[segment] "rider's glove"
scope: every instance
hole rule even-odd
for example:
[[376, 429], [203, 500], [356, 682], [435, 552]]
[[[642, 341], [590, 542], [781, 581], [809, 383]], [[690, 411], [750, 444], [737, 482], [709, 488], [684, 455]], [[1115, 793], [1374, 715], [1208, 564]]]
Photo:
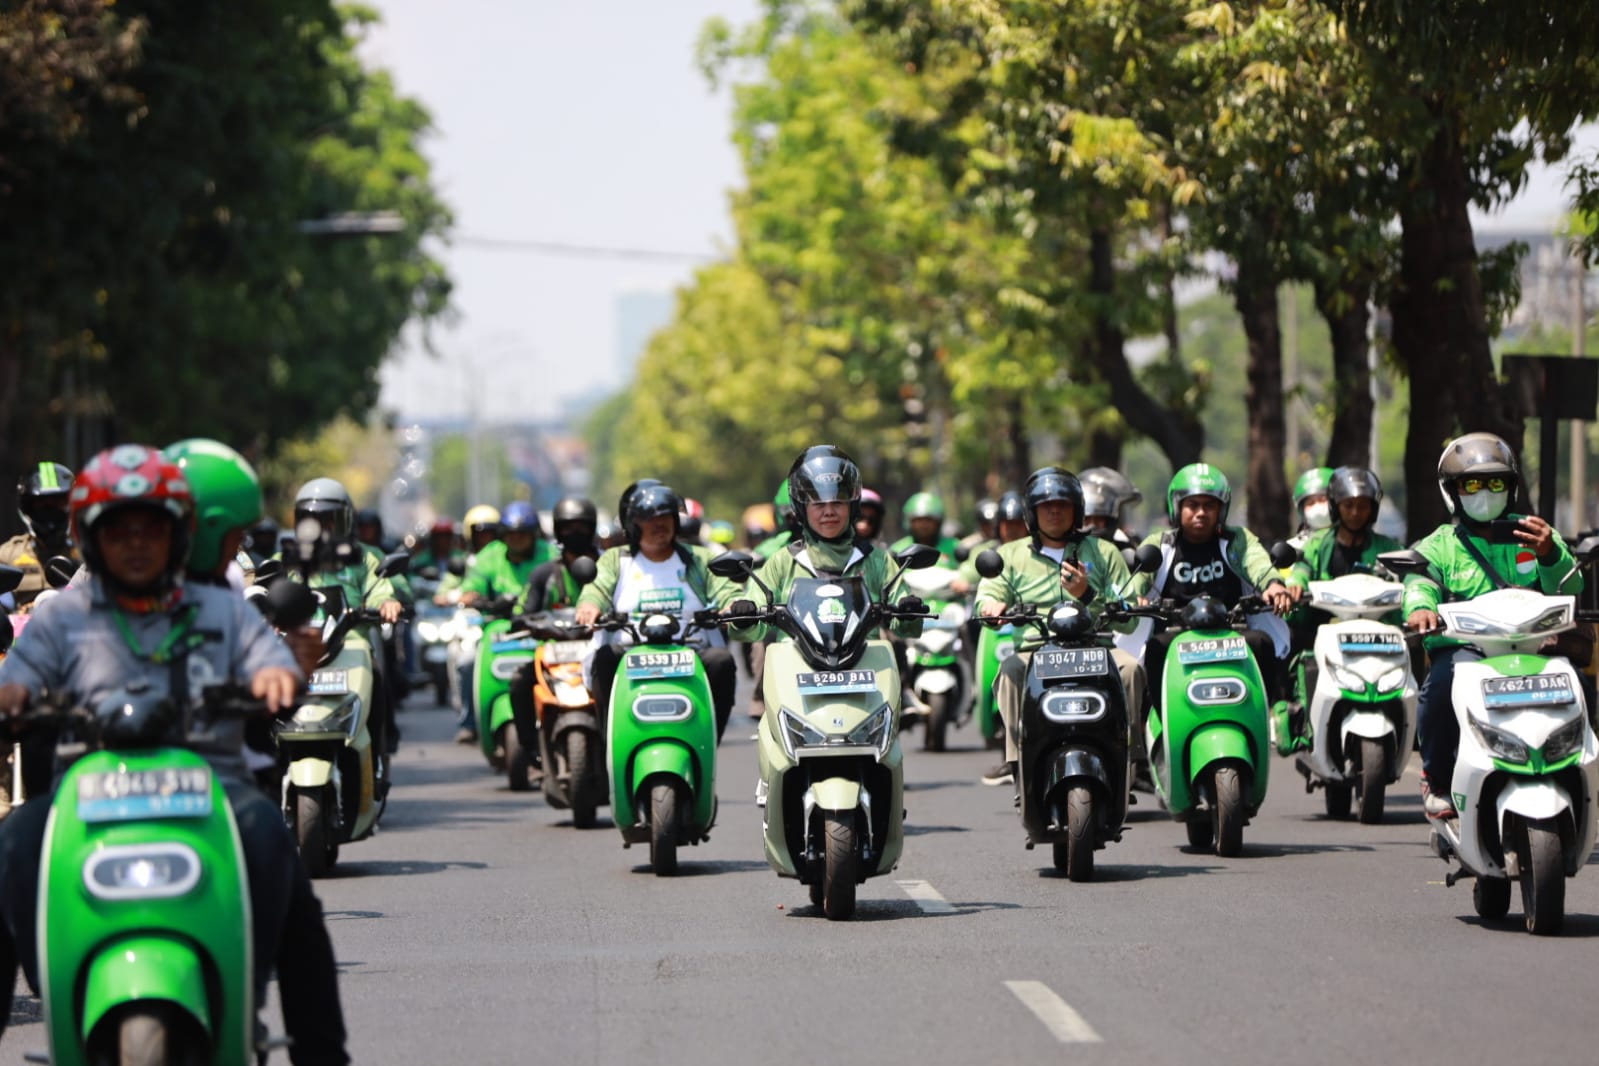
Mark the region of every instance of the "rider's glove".
[[754, 623], [753, 616], [757, 614], [759, 608], [751, 599], [741, 598], [732, 601], [728, 604], [725, 610], [726, 615], [746, 620], [743, 621], [733, 621], [729, 624], [741, 629], [746, 628]]
[[926, 609], [926, 604], [920, 597], [913, 595], [907, 595], [897, 602], [896, 608], [897, 612], [912, 613], [923, 613]]

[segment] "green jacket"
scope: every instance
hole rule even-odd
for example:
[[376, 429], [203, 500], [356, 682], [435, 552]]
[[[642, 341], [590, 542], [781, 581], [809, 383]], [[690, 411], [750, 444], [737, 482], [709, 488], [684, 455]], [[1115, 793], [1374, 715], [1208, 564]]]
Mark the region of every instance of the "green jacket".
[[[741, 593], [740, 587], [729, 580], [710, 574], [706, 555], [700, 546], [679, 542], [675, 546], [676, 555], [684, 565], [683, 580], [707, 607], [718, 608]], [[604, 612], [611, 610], [623, 563], [634, 555], [631, 546], [622, 545], [605, 550], [596, 564], [597, 573], [594, 581], [584, 588], [576, 603], [579, 607], [590, 603]]]
[[[1458, 527], [1506, 583], [1521, 587], [1535, 587], [1547, 595], [1575, 595], [1583, 590], [1585, 580], [1575, 567], [1574, 558], [1558, 532], [1554, 532], [1555, 554], [1547, 563], [1537, 559], [1525, 545], [1493, 544], [1467, 531], [1463, 525]], [[1460, 540], [1455, 523], [1444, 524], [1413, 545], [1413, 550], [1426, 557], [1452, 600], [1465, 600], [1497, 590], [1498, 586], [1481, 567]], [[1439, 586], [1425, 575], [1411, 575], [1406, 578], [1402, 611], [1406, 620], [1418, 609], [1436, 610], [1442, 598]], [[1453, 637], [1429, 635], [1424, 642], [1429, 649], [1465, 643]], [[1507, 519], [1524, 517], [1506, 514]]]
[[[1311, 534], [1300, 549], [1301, 558], [1288, 570], [1287, 585], [1305, 588], [1310, 581], [1331, 579], [1330, 566], [1336, 543], [1336, 534], [1338, 527], [1334, 526]], [[1399, 549], [1403, 546], [1393, 538], [1371, 531], [1366, 544], [1360, 555], [1360, 563], [1368, 568], [1375, 566], [1378, 554]]]
[[[1257, 537], [1244, 527], [1223, 527], [1218, 532], [1224, 542], [1224, 558], [1229, 568], [1242, 579], [1245, 595], [1260, 593], [1273, 582], [1282, 583], [1282, 577]], [[1153, 574], [1145, 573], [1134, 575], [1128, 598], [1149, 597], [1158, 582], [1162, 588], [1172, 561], [1179, 533], [1178, 529], [1171, 528], [1150, 533], [1141, 544], [1155, 545], [1161, 549], [1163, 560], [1161, 567]]]
[[[383, 557], [383, 553], [361, 543], [363, 557], [361, 563], [353, 563], [336, 570], [315, 572], [307, 584], [314, 589], [335, 586], [343, 588], [346, 605], [350, 608], [370, 607], [374, 609], [390, 599], [401, 600], [399, 592], [390, 579], [378, 576], [377, 568]], [[287, 571], [290, 577], [298, 580], [298, 573], [291, 568]], [[272, 558], [283, 560], [279, 553]]]
[[536, 541], [530, 557], [520, 562], [513, 562], [508, 558], [507, 547], [503, 541], [496, 541], [487, 545], [475, 556], [462, 581], [461, 588], [462, 593], [473, 592], [484, 597], [520, 596], [525, 589], [532, 572], [537, 566], [558, 557], [558, 550], [548, 541], [541, 539]]
[[785, 528], [764, 539], [753, 549], [753, 553], [760, 561], [759, 565], [769, 559], [788, 546], [794, 535], [792, 529]]
[[[958, 545], [954, 538], [944, 536], [940, 536], [934, 547], [938, 549], [942, 557], [938, 565], [946, 568], [955, 569], [959, 565], [956, 560]], [[911, 535], [904, 535], [890, 546], [889, 552], [891, 556], [900, 552], [917, 543]]]
[[976, 568], [976, 558], [983, 550], [993, 550], [997, 551], [1003, 546], [997, 538], [990, 538], [977, 541], [970, 545], [966, 559], [959, 566], [959, 576], [975, 587], [982, 579]]
[[[415, 596], [407, 575], [402, 573], [389, 578], [395, 597], [406, 607], [414, 607]], [[378, 567], [387, 555], [380, 548], [360, 541], [366, 563], [368, 575], [374, 578]]]
[[[746, 590], [738, 590], [732, 598], [750, 598], [762, 607], [786, 603], [795, 579], [814, 577], [818, 569], [848, 577], [862, 577], [873, 602], [882, 602], [890, 590], [886, 589], [894, 566], [892, 558], [884, 552], [858, 540], [840, 546], [806, 538], [798, 550], [793, 547], [773, 555], [758, 572], [761, 582], [772, 591], [769, 597], [752, 580]], [[728, 635], [740, 641], [757, 642], [770, 635], [774, 640], [788, 640], [787, 635], [762, 622], [743, 628], [729, 626]], [[888, 628], [897, 635], [908, 638], [919, 636], [922, 629], [922, 619], [895, 620]]]
[[[1061, 564], [1034, 547], [1032, 538], [1022, 538], [1003, 545], [998, 552], [1005, 565], [1004, 571], [994, 578], [982, 578], [977, 587], [975, 609], [980, 613], [985, 603], [996, 602], [1008, 607], [1030, 604], [1046, 609], [1067, 601], [1082, 603], [1094, 616], [1105, 603], [1122, 601], [1131, 582], [1130, 572], [1119, 550], [1102, 538], [1086, 536], [1066, 547], [1064, 559], [1085, 566], [1090, 592], [1085, 600], [1079, 601], [1063, 588], [1060, 580]], [[1035, 627], [1018, 627], [1024, 649], [1037, 648], [1044, 639]]]

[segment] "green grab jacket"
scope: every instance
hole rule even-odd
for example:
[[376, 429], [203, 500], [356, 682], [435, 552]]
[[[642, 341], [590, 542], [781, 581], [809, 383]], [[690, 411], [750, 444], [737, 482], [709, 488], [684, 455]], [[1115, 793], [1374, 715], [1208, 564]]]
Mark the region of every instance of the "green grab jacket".
[[[1080, 603], [1096, 616], [1103, 604], [1123, 601], [1132, 576], [1119, 550], [1111, 542], [1086, 535], [1066, 546], [1064, 559], [1085, 566], [1089, 583], [1089, 593], [1085, 600], [1078, 600], [1061, 587], [1061, 564], [1034, 547], [1032, 537], [1022, 538], [1003, 545], [997, 551], [1006, 566], [997, 577], [980, 579], [976, 592], [975, 609], [980, 613], [985, 603], [996, 602], [1008, 607], [1030, 604], [1047, 609], [1068, 601]], [[1021, 649], [1029, 650], [1043, 643], [1044, 637], [1034, 626], [1016, 627], [1021, 635]]]

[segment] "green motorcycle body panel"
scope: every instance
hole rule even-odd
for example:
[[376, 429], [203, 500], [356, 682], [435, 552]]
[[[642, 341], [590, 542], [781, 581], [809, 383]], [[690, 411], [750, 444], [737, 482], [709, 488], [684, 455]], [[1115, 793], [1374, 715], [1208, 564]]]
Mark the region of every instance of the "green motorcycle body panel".
[[[872, 672], [870, 690], [843, 693], [806, 691], [799, 683], [800, 676], [814, 672], [792, 641], [780, 641], [768, 647], [763, 683], [767, 707], [759, 728], [758, 761], [761, 779], [767, 786], [763, 842], [767, 861], [781, 877], [802, 877], [803, 854], [795, 854], [795, 842], [802, 842], [813, 827], [789, 823], [803, 817], [802, 795], [809, 790], [818, 810], [829, 809], [822, 796], [842, 804], [851, 797], [842, 785], [852, 786], [856, 804], [866, 795], [876, 794], [869, 811], [875, 854], [864, 876], [878, 876], [892, 872], [903, 852], [903, 756], [898, 737], [901, 683], [893, 651], [886, 641], [872, 640], [851, 672]], [[885, 703], [888, 707], [890, 739], [886, 752], [858, 745], [822, 745], [796, 748], [792, 756], [779, 733], [784, 710], [806, 722], [820, 734], [847, 736], [867, 723]], [[800, 775], [796, 788], [788, 785], [793, 775]]]
[[532, 663], [539, 641], [531, 636], [512, 637], [512, 622], [508, 619], [485, 620], [477, 650], [477, 659], [473, 672], [473, 702], [478, 718], [478, 737], [484, 757], [492, 760], [500, 730], [512, 721], [513, 716], [509, 695], [510, 683], [520, 669]]
[[680, 779], [690, 800], [683, 826], [683, 841], [696, 842], [705, 837], [716, 814], [715, 773], [717, 738], [715, 715], [704, 667], [694, 650], [679, 644], [644, 644], [629, 649], [618, 665], [608, 710], [606, 735], [613, 818], [626, 841], [639, 842], [649, 839], [649, 824], [645, 819], [651, 777], [664, 774]]
[[[1166, 656], [1158, 706], [1151, 712], [1145, 734], [1152, 774], [1159, 797], [1173, 816], [1181, 818], [1198, 804], [1193, 785], [1216, 759], [1240, 759], [1250, 767], [1251, 786], [1246, 806], [1252, 816], [1265, 798], [1270, 760], [1268, 711], [1262, 674], [1242, 636], [1234, 630], [1185, 630], [1173, 640]], [[1198, 701], [1213, 691], [1227, 696], [1214, 702]]]
[[[242, 1066], [253, 1061], [255, 1015], [250, 906], [242, 849], [224, 789], [201, 757], [181, 748], [98, 752], [84, 756], [64, 775], [53, 801], [41, 860], [39, 943], [41, 988], [52, 1062], [61, 1066], [87, 1062], [85, 1040], [100, 1022], [126, 1004], [149, 1000], [176, 1004], [189, 1013], [212, 1041], [208, 1061]], [[137, 863], [151, 863], [168, 878], [165, 887], [150, 888], [117, 873]]]
[[1004, 661], [1017, 651], [1017, 643], [1013, 625], [1006, 625], [997, 629], [985, 625], [980, 627], [975, 659], [977, 671], [975, 698], [975, 710], [981, 736], [987, 741], [1002, 738], [1003, 725], [994, 693], [994, 686]]

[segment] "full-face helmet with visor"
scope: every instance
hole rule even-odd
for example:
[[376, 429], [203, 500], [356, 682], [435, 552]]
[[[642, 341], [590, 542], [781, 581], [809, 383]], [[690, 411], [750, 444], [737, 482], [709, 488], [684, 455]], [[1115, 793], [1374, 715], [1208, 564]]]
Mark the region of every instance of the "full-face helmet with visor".
[[859, 517], [862, 492], [860, 470], [848, 453], [833, 445], [819, 445], [808, 448], [796, 458], [790, 468], [787, 480], [794, 517], [808, 538], [825, 539], [809, 524], [808, 507], [811, 503], [844, 502], [849, 504], [848, 520], [837, 541], [855, 536], [854, 524]]

